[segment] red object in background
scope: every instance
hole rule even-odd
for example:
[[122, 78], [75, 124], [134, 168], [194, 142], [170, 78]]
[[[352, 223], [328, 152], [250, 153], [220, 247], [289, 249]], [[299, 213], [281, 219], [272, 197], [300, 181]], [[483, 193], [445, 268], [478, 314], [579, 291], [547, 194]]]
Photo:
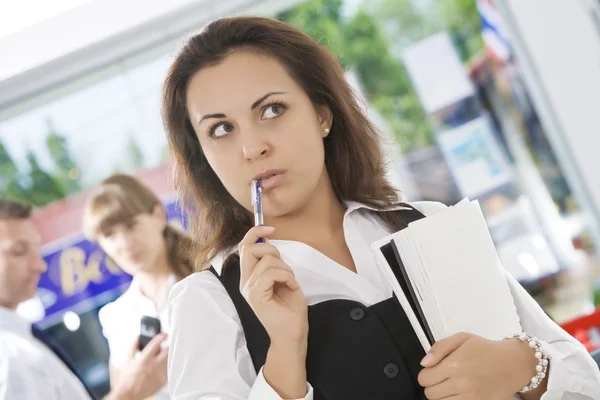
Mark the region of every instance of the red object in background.
[[[82, 228], [83, 207], [89, 191], [78, 193], [50, 204], [35, 211], [34, 217], [42, 238], [42, 244], [46, 245], [55, 241], [61, 239], [74, 235], [80, 235]], [[150, 169], [138, 171], [135, 176], [154, 191], [161, 198], [169, 194], [174, 192], [172, 177], [171, 165], [168, 161], [158, 166]]]
[[[594, 313], [569, 321], [561, 325], [561, 327], [584, 345], [589, 352], [594, 350], [600, 348], [600, 342], [597, 340], [592, 341], [600, 332], [600, 308], [597, 308]], [[597, 330], [596, 335], [591, 335], [593, 330]]]

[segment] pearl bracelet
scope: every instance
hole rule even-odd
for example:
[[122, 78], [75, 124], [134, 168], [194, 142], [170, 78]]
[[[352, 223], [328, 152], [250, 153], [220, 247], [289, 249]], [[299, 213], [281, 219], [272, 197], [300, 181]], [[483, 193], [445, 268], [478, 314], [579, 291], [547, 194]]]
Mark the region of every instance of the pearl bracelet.
[[524, 332], [507, 337], [504, 339], [518, 339], [523, 342], [527, 342], [530, 348], [535, 351], [535, 356], [537, 360], [536, 373], [531, 379], [529, 384], [519, 391], [519, 393], [526, 393], [537, 388], [539, 384], [543, 381], [546, 376], [549, 362], [548, 355], [543, 351], [541, 342], [536, 338], [531, 336]]

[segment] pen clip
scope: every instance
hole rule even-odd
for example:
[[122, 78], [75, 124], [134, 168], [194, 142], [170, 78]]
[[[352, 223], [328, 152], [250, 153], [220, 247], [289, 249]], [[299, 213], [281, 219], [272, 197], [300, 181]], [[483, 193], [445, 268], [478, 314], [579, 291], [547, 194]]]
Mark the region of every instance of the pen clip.
[[255, 207], [255, 211], [257, 205], [260, 205], [260, 198], [262, 189], [260, 185], [260, 181], [258, 180], [253, 180], [251, 184], [252, 191], [251, 196], [252, 205]]
[[[260, 184], [260, 180], [253, 180], [251, 184], [251, 199], [254, 209], [254, 222], [255, 226], [261, 226], [265, 223], [263, 221], [262, 204], [262, 199], [261, 197], [262, 193], [262, 189]], [[264, 239], [260, 237], [256, 243], [263, 243]]]

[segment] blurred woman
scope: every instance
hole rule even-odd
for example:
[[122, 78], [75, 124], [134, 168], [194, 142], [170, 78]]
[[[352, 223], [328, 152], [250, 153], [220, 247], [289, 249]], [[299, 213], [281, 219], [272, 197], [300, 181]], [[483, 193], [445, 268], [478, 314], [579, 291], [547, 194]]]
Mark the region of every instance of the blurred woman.
[[[168, 293], [172, 285], [190, 274], [193, 270], [192, 263], [187, 255], [191, 245], [191, 240], [176, 228], [168, 224], [166, 210], [157, 196], [147, 187], [134, 177], [118, 174], [110, 177], [93, 190], [87, 201], [84, 214], [84, 232], [89, 239], [97, 243], [111, 260], [127, 273], [133, 276], [133, 280], [126, 292], [115, 301], [102, 308], [99, 315], [104, 335], [108, 341], [110, 352], [110, 374], [111, 386], [118, 384], [120, 368], [130, 355], [131, 345], [139, 338], [141, 319], [144, 315], [160, 319], [162, 332], [169, 334], [169, 324], [166, 318], [165, 308]], [[160, 399], [169, 399], [166, 386], [155, 395]], [[164, 347], [164, 357], [166, 361], [167, 351]], [[167, 372], [165, 363], [165, 377]]]

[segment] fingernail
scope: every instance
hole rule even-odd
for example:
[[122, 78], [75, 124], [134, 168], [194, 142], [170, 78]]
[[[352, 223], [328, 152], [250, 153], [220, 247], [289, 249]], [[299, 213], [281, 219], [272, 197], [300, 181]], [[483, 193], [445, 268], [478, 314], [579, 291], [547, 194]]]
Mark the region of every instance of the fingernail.
[[264, 230], [265, 229], [268, 231], [274, 231], [275, 229], [274, 227], [270, 226], [264, 226]]
[[428, 367], [432, 362], [434, 359], [433, 355], [429, 353], [422, 359], [422, 360], [420, 364], [424, 367]]

